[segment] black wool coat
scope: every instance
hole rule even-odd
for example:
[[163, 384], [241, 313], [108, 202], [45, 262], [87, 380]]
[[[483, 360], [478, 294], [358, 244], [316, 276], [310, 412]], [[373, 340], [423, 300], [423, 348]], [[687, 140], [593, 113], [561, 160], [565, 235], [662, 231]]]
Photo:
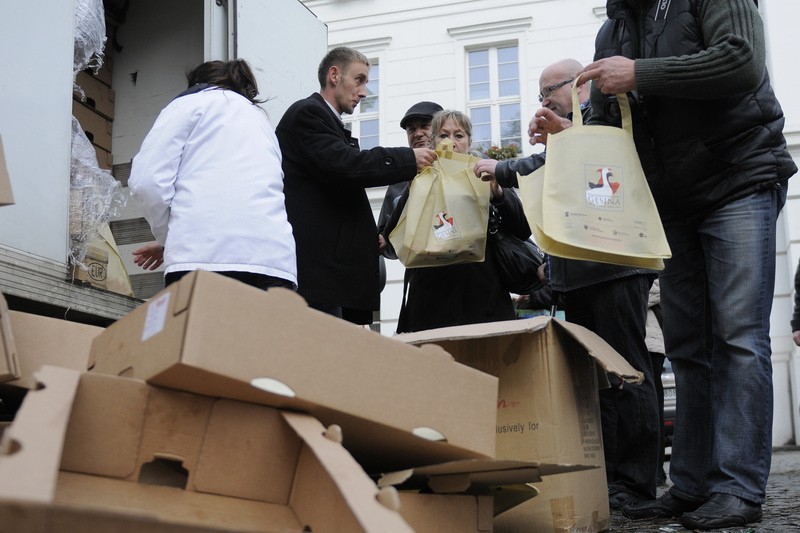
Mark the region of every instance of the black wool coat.
[[276, 131], [283, 157], [284, 189], [287, 214], [293, 229], [297, 249], [298, 291], [303, 297], [314, 302], [357, 310], [370, 311], [379, 309], [380, 296], [377, 230], [365, 187], [382, 186], [412, 179], [417, 173], [414, 151], [409, 148], [375, 148], [364, 151], [318, 92], [291, 105], [278, 124]]

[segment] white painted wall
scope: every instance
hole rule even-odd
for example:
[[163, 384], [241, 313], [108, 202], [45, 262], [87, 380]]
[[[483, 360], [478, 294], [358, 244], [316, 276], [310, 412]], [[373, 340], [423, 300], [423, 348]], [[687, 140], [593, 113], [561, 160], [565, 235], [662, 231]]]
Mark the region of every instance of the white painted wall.
[[[528, 81], [522, 95], [523, 123], [538, 109], [538, 78], [543, 68], [556, 60], [570, 56], [584, 63], [592, 61], [595, 34], [605, 19], [605, 0], [469, 0], [457, 2], [442, 0], [407, 0], [403, 2], [388, 0], [305, 0], [305, 4], [329, 27], [329, 47], [340, 45], [353, 46], [381, 63], [380, 109], [382, 146], [406, 145], [405, 133], [399, 128], [399, 121], [407, 108], [418, 100], [433, 100], [448, 108], [464, 110], [466, 106], [464, 48], [474, 45], [501, 43], [505, 40], [519, 40], [522, 79]], [[779, 445], [798, 440], [800, 424], [800, 353], [791, 340], [789, 324], [792, 308], [793, 275], [800, 256], [800, 177], [790, 181], [789, 199], [779, 221], [775, 297], [771, 320], [775, 385], [775, 416], [773, 443]], [[795, 159], [800, 162], [800, 100], [793, 95], [800, 82], [800, 72], [796, 70], [796, 22], [800, 17], [800, 3], [781, 0], [760, 0], [760, 6], [767, 33], [768, 63], [774, 87], [786, 114], [785, 133]], [[381, 314], [381, 333], [391, 335], [394, 331], [402, 293], [402, 266], [396, 261], [387, 261], [388, 283], [382, 295]], [[368, 190], [376, 216], [383, 198], [383, 188]], [[533, 149], [525, 146], [525, 154]]]

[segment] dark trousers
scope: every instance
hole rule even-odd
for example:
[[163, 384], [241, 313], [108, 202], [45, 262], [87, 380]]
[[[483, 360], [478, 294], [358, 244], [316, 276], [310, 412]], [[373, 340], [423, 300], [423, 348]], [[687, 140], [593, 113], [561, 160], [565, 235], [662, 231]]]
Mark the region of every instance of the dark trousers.
[[643, 498], [655, 499], [660, 447], [661, 449], [658, 405], [652, 360], [645, 344], [645, 329], [648, 295], [653, 276], [634, 275], [566, 292], [564, 296], [566, 319], [590, 329], [601, 337], [634, 367], [644, 375], [644, 382], [640, 384], [623, 383], [617, 376], [609, 375], [611, 387], [600, 391], [601, 420], [609, 489], [620, 488]]
[[[269, 288], [280, 287], [289, 289], [293, 289], [292, 283], [287, 280], [267, 275], [248, 272], [236, 271], [219, 271], [215, 273], [234, 279], [251, 286], [264, 290], [268, 290]], [[165, 274], [165, 285], [167, 286], [179, 280], [184, 276], [190, 273], [190, 271], [177, 271]]]

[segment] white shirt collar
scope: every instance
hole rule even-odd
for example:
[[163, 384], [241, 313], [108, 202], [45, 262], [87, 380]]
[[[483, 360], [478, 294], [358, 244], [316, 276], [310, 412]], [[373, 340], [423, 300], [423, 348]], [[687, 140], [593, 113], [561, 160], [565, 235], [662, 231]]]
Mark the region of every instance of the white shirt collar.
[[339, 118], [340, 122], [342, 122], [341, 115], [327, 100], [323, 97], [323, 100], [337, 117]]

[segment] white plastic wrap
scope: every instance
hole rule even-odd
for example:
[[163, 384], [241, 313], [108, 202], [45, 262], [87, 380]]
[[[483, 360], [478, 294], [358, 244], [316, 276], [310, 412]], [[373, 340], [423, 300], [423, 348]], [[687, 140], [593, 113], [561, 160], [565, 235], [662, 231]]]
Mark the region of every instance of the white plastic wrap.
[[[72, 123], [72, 150], [70, 174], [70, 258], [73, 263], [83, 267], [83, 261], [86, 256], [88, 243], [94, 239], [98, 238], [100, 227], [108, 222], [111, 218], [120, 214], [125, 204], [125, 197], [122, 192], [121, 184], [108, 171], [99, 168], [95, 150], [78, 121], [73, 116]], [[83, 90], [74, 83], [75, 78], [78, 72], [87, 68], [99, 69], [103, 62], [103, 52], [106, 39], [105, 17], [102, 0], [75, 0], [75, 30], [73, 80], [74, 88], [83, 96]]]
[[75, 0], [75, 31], [74, 54], [74, 65], [73, 72], [76, 73], [87, 68], [98, 69], [102, 64], [104, 47], [106, 39], [106, 32], [104, 10], [102, 0]]
[[110, 172], [99, 168], [95, 150], [77, 120], [73, 116], [72, 123], [72, 151], [70, 175], [70, 257], [74, 263], [81, 266], [86, 255], [88, 243], [99, 236], [99, 227], [108, 222], [111, 218], [120, 215], [126, 202], [120, 182], [113, 177]]

